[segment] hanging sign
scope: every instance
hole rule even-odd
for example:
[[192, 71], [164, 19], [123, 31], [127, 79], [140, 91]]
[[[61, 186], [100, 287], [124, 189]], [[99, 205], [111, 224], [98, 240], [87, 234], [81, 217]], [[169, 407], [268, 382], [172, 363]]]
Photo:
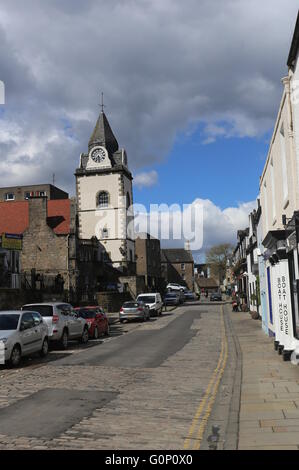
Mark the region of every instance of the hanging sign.
[[276, 280], [276, 285], [278, 302], [278, 306], [279, 326], [282, 333], [282, 343], [284, 346], [285, 350], [294, 350], [298, 342], [294, 337], [293, 323], [292, 310], [291, 298], [290, 283], [288, 261], [288, 259], [280, 260], [279, 265], [278, 274]]
[[279, 342], [279, 344], [284, 346], [283, 337], [284, 330], [283, 329], [283, 322], [280, 316], [279, 311], [279, 297], [278, 280], [280, 276], [278, 264], [270, 267], [271, 277], [272, 302], [273, 312], [273, 322], [275, 326], [275, 340]]

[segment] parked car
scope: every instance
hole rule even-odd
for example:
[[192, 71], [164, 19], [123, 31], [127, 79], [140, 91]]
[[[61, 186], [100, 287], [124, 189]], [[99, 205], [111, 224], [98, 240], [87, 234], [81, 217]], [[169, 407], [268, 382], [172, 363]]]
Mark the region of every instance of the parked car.
[[176, 305], [176, 306], [180, 304], [180, 298], [178, 294], [179, 293], [174, 292], [170, 292], [166, 294], [165, 293], [164, 300], [164, 305]]
[[168, 292], [173, 291], [185, 291], [186, 289], [186, 287], [178, 284], [176, 283], [168, 283], [166, 287], [166, 289]]
[[48, 355], [48, 328], [46, 323], [38, 312], [28, 311], [19, 311], [4, 311], [0, 312], [0, 341], [4, 343], [4, 361], [15, 367], [19, 365], [23, 356], [27, 356], [37, 352], [39, 352], [42, 357]]
[[210, 301], [222, 301], [222, 297], [221, 293], [215, 292], [216, 293], [211, 293], [210, 297]]
[[98, 339], [100, 335], [109, 336], [110, 329], [108, 319], [104, 311], [101, 307], [97, 306], [87, 306], [85, 307], [80, 307], [73, 309], [78, 313], [79, 317], [85, 319], [89, 327], [89, 337], [91, 338]]
[[162, 314], [163, 304], [162, 299], [160, 293], [143, 293], [137, 296], [137, 302], [144, 302], [149, 308], [150, 317], [151, 316], [155, 316], [160, 315]]
[[67, 349], [68, 344], [68, 340], [77, 339], [83, 343], [87, 343], [89, 338], [89, 326], [86, 320], [82, 318], [80, 318], [71, 305], [67, 303], [51, 302], [53, 303], [46, 303], [28, 304], [23, 306], [22, 310], [38, 311], [48, 325], [49, 335], [49, 340], [52, 341], [58, 342], [62, 349]]
[[184, 296], [185, 300], [189, 300], [190, 301], [195, 300], [195, 296], [194, 292], [190, 291], [191, 290], [187, 290], [184, 292]]
[[129, 301], [124, 303], [120, 310], [119, 315], [119, 319], [122, 324], [125, 320], [136, 319], [140, 319], [143, 321], [149, 320], [150, 316], [149, 309], [145, 303], [140, 301]]

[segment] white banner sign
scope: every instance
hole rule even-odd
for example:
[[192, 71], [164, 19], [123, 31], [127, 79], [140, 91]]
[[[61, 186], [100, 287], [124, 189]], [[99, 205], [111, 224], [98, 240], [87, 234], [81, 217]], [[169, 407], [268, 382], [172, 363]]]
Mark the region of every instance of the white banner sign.
[[280, 276], [279, 269], [278, 265], [273, 265], [270, 269], [271, 278], [272, 300], [273, 322], [275, 326], [275, 340], [279, 342], [279, 344], [284, 345], [283, 340], [283, 323], [279, 315], [279, 302], [278, 289], [277, 285], [278, 283], [278, 279]]
[[276, 281], [276, 293], [278, 301], [278, 307], [279, 329], [282, 335], [282, 343], [284, 346], [285, 350], [293, 350], [296, 346], [297, 341], [294, 337], [293, 325], [290, 283], [289, 275], [288, 260], [280, 260], [278, 267]]

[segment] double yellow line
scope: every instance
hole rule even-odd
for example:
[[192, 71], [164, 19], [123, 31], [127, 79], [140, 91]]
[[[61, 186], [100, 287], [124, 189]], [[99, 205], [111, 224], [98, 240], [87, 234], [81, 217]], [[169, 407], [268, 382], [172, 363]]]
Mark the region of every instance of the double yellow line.
[[194, 417], [187, 437], [184, 444], [184, 449], [190, 449], [199, 450], [200, 448], [205, 429], [215, 401], [220, 382], [226, 366], [228, 354], [228, 347], [225, 329], [223, 312], [223, 308], [221, 305], [221, 351], [217, 365], [217, 366], [213, 373], [203, 398], [198, 408]]

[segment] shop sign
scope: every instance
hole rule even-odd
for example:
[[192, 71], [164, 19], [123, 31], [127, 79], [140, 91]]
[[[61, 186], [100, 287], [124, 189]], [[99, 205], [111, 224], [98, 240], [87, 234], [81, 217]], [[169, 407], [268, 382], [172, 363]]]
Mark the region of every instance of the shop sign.
[[11, 234], [3, 233], [1, 239], [1, 245], [0, 245], [3, 249], [14, 250], [22, 250], [22, 235], [15, 234]]
[[277, 288], [278, 283], [278, 279], [280, 276], [278, 264], [270, 267], [271, 281], [272, 304], [273, 310], [273, 322], [275, 330], [275, 338], [280, 344], [284, 344], [283, 341], [283, 323], [279, 316], [279, 303], [278, 286]]
[[279, 264], [279, 269], [278, 274], [276, 278], [276, 290], [278, 302], [278, 307], [279, 329], [282, 336], [282, 343], [286, 350], [291, 350], [295, 348], [294, 344], [295, 340], [293, 330], [293, 324], [291, 303], [290, 284], [288, 268], [288, 260], [281, 260]]

